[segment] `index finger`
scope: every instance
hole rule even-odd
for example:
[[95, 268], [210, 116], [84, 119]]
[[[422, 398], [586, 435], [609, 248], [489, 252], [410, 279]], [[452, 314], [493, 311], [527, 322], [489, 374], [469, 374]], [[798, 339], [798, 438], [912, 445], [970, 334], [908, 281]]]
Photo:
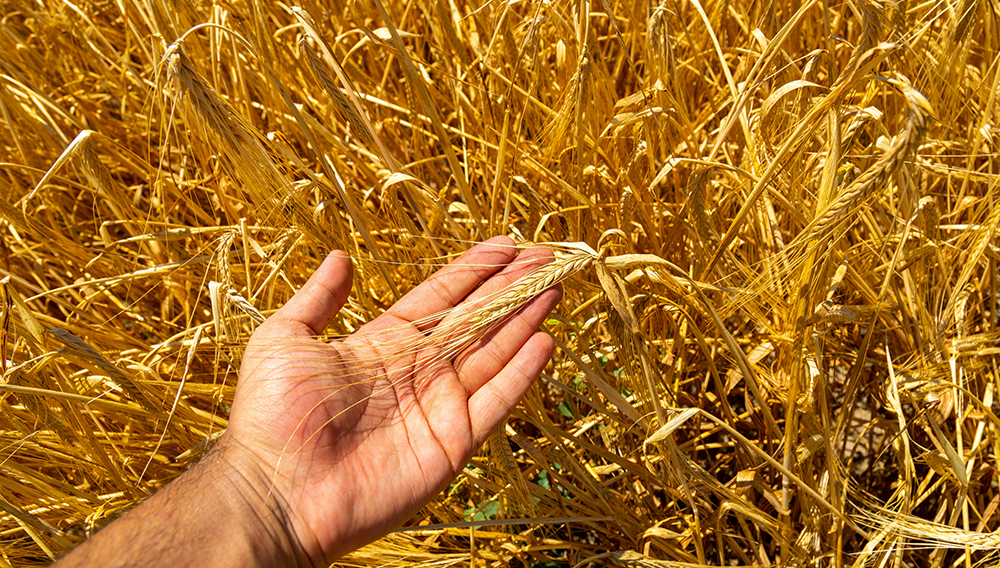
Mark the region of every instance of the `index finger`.
[[[507, 265], [516, 255], [516, 246], [510, 238], [502, 236], [490, 239], [471, 248], [450, 264], [438, 271], [417, 287], [408, 293], [385, 313], [407, 322], [415, 322], [450, 309], [459, 303], [482, 282]], [[432, 326], [436, 321], [419, 322], [421, 330]]]

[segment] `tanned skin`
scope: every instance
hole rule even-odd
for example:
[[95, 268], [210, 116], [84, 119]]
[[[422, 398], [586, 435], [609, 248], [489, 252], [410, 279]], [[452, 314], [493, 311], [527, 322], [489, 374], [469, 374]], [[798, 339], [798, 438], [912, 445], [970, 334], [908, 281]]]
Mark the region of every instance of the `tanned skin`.
[[[57, 564], [58, 568], [78, 566], [186, 567], [191, 566], [327, 566], [335, 559], [399, 526], [450, 483], [491, 433], [505, 419], [544, 368], [553, 352], [553, 339], [536, 329], [561, 298], [561, 290], [555, 287], [537, 297], [511, 319], [452, 361], [435, 361], [436, 348], [426, 347], [415, 353], [401, 348], [424, 335], [413, 323], [497, 291], [553, 258], [550, 250], [538, 247], [516, 254], [511, 240], [499, 237], [476, 246], [421, 284], [357, 334], [329, 343], [316, 340], [344, 305], [351, 288], [352, 264], [340, 250], [329, 255], [300, 291], [254, 333], [245, 352], [228, 429], [213, 450], [197, 465], [129, 513], [104, 528]], [[379, 330], [378, 341], [369, 339]]]

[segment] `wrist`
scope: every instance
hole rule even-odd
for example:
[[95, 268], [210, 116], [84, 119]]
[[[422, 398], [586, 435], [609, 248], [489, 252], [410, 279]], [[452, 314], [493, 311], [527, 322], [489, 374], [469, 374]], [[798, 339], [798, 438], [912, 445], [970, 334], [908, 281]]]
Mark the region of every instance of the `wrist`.
[[254, 555], [265, 561], [262, 565], [295, 566], [307, 567], [328, 565], [309, 552], [312, 547], [305, 544], [295, 530], [294, 513], [274, 484], [273, 475], [255, 454], [228, 435], [223, 435], [216, 447], [203, 458], [191, 473], [212, 487], [203, 490], [213, 491], [224, 503], [222, 508], [229, 511], [240, 523], [247, 536], [247, 544], [256, 549]]

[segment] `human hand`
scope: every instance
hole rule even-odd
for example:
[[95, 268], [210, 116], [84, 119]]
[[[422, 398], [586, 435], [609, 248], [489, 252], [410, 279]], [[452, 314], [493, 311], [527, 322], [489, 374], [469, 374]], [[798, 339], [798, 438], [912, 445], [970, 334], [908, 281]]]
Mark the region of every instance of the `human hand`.
[[402, 523], [454, 479], [485, 439], [509, 414], [550, 359], [554, 342], [536, 329], [562, 296], [558, 287], [543, 292], [514, 316], [451, 360], [438, 359], [455, 334], [432, 342], [425, 319], [459, 305], [459, 309], [502, 289], [553, 258], [549, 249], [531, 248], [517, 256], [511, 240], [501, 236], [476, 246], [416, 288], [381, 316], [343, 340], [325, 343], [315, 339], [337, 314], [349, 295], [352, 275], [350, 260], [341, 252], [332, 253], [299, 292], [255, 332], [245, 352], [229, 427], [220, 445], [225, 460], [235, 467], [286, 526], [281, 527], [314, 564], [326, 566], [331, 560], [382, 535]]

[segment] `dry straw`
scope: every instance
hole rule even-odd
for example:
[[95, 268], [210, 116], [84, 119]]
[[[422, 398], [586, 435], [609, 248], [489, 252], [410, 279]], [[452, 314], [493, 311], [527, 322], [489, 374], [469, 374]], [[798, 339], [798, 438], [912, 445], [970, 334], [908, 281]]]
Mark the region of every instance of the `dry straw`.
[[333, 247], [347, 250], [357, 265], [354, 293], [328, 334], [350, 334], [475, 241], [503, 232], [552, 247], [557, 259], [468, 309], [431, 318], [428, 333], [400, 350], [437, 347], [452, 359], [556, 282], [564, 287], [564, 301], [544, 326], [558, 345], [556, 356], [507, 424], [453, 484], [397, 532], [342, 560], [348, 566], [822, 565], [973, 566], [994, 560], [998, 519], [998, 295], [997, 18], [991, 3], [771, 2], [355, 2], [346, 7], [316, 4], [45, 1], [9, 3], [0, 29], [0, 565], [45, 565], [193, 464], [225, 430], [242, 349], [256, 325], [284, 303]]

